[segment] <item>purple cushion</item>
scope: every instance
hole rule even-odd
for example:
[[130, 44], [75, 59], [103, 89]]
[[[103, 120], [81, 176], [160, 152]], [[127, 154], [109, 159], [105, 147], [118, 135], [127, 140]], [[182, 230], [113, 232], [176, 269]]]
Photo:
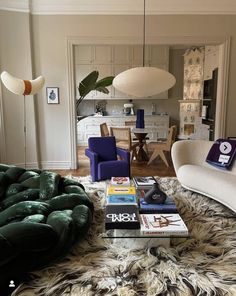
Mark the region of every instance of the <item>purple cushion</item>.
[[207, 156], [206, 161], [210, 164], [219, 168], [226, 169], [230, 169], [236, 156], [236, 140], [223, 139], [219, 139], [215, 141], [215, 142], [212, 146]]
[[99, 155], [99, 161], [106, 161], [113, 160], [117, 160], [117, 156], [116, 145], [115, 137], [93, 137], [88, 139], [88, 143], [89, 149], [95, 152]]
[[129, 163], [123, 160], [118, 160], [120, 161], [110, 161], [100, 162], [98, 165], [98, 178], [101, 179], [107, 179], [111, 177], [111, 176], [118, 177], [129, 176]]

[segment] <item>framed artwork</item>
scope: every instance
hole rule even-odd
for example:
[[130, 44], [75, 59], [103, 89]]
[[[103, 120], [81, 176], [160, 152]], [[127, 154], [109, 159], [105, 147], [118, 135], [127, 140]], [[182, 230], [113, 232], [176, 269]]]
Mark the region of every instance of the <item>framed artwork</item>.
[[46, 87], [47, 103], [50, 104], [59, 104], [59, 87]]
[[184, 135], [189, 135], [194, 134], [194, 125], [192, 124], [184, 124]]

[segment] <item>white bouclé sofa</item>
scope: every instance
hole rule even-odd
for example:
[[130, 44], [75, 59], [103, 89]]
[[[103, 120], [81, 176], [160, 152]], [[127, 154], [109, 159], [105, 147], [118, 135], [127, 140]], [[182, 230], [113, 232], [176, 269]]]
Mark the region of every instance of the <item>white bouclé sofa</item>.
[[172, 147], [171, 154], [174, 167], [177, 177], [182, 186], [186, 188], [210, 197], [218, 201], [236, 212], [236, 159], [231, 169], [232, 170], [222, 170], [210, 165], [205, 161], [208, 153], [211, 147], [214, 142], [199, 140], [184, 140], [175, 142]]

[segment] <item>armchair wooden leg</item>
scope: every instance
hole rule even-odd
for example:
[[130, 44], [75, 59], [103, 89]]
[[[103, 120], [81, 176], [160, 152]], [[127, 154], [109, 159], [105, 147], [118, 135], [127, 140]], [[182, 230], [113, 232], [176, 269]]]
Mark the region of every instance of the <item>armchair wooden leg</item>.
[[154, 150], [147, 164], [148, 165], [149, 165], [156, 159], [159, 154], [159, 151], [158, 150]]
[[167, 167], [169, 167], [169, 165], [163, 150], [160, 151], [160, 156], [162, 160], [163, 160]]
[[150, 165], [159, 155], [160, 157], [166, 165], [168, 168], [169, 166], [169, 165], [163, 150], [160, 150], [156, 149], [151, 156], [147, 165]]

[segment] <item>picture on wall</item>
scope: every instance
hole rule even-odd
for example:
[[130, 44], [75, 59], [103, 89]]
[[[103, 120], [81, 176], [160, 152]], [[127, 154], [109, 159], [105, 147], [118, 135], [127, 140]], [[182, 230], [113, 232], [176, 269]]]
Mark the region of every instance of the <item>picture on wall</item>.
[[184, 135], [189, 135], [194, 134], [194, 125], [192, 124], [184, 124]]
[[59, 104], [59, 88], [57, 87], [48, 87], [46, 88], [47, 102], [49, 104]]

